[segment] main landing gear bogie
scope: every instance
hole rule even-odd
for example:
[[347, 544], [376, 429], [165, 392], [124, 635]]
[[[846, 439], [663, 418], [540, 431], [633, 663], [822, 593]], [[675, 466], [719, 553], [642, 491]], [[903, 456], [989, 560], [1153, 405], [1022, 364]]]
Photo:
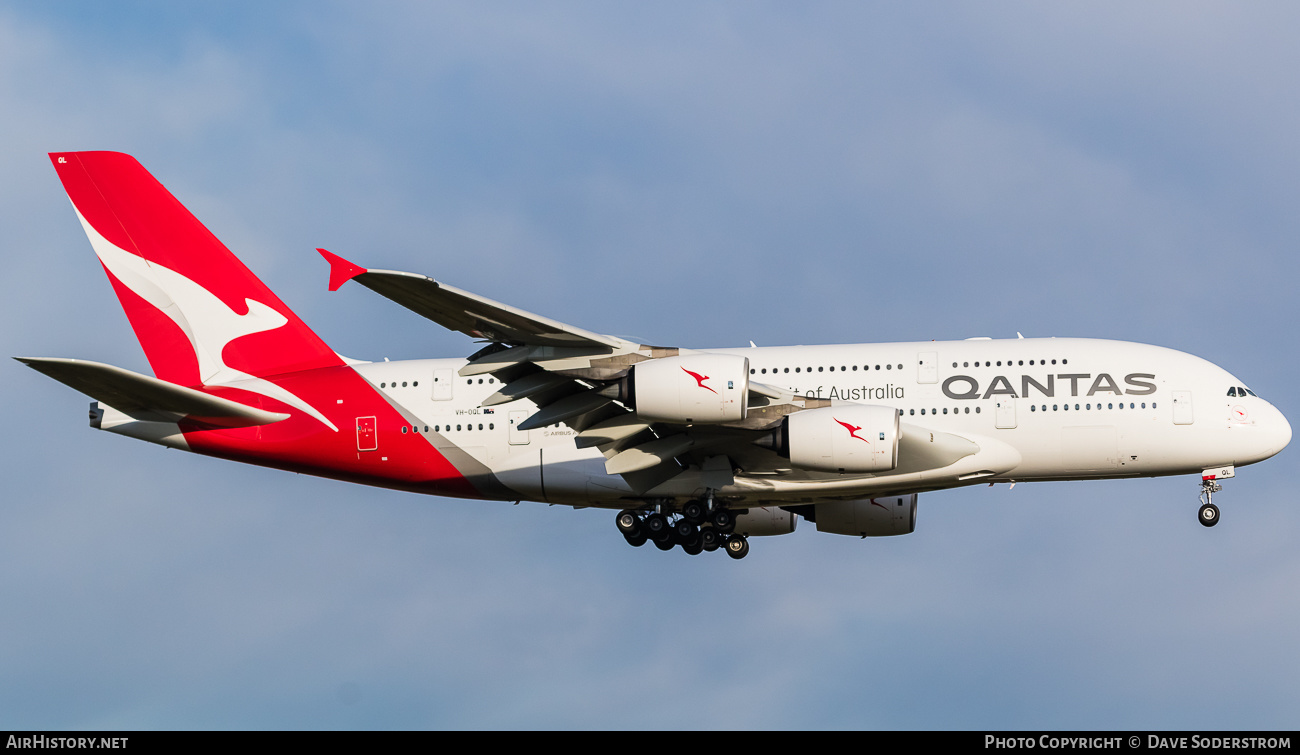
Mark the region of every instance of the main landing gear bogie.
[[616, 518], [616, 526], [629, 544], [636, 548], [650, 541], [660, 550], [667, 551], [679, 546], [689, 555], [696, 555], [706, 551], [710, 552], [723, 548], [732, 559], [744, 558], [749, 552], [748, 538], [734, 531], [736, 521], [734, 512], [724, 508], [708, 506], [711, 502], [691, 501], [683, 506], [680, 518], [670, 518], [656, 511], [647, 513], [632, 509], [619, 512]]

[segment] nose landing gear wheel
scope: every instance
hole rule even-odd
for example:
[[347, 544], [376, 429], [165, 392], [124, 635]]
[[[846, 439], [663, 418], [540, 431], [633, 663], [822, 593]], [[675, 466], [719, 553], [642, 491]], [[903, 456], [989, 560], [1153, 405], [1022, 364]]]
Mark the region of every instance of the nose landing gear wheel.
[[1213, 504], [1212, 499], [1213, 494], [1222, 490], [1222, 486], [1212, 478], [1203, 478], [1201, 484], [1202, 490], [1200, 498], [1203, 504], [1198, 511], [1198, 518], [1201, 524], [1206, 527], [1212, 527], [1218, 523], [1220, 516], [1219, 509]]

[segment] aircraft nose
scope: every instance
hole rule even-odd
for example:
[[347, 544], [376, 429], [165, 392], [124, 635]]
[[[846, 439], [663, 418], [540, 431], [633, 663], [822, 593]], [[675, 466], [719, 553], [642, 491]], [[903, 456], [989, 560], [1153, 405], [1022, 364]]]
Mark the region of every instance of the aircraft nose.
[[1261, 432], [1258, 439], [1254, 444], [1254, 455], [1259, 460], [1270, 458], [1283, 450], [1290, 443], [1292, 436], [1292, 428], [1283, 414], [1270, 404], [1266, 404], [1266, 408], [1257, 427]]
[[1275, 444], [1270, 456], [1275, 454], [1283, 450], [1288, 445], [1292, 438], [1292, 428], [1284, 415], [1274, 407], [1270, 406], [1275, 416], [1270, 423], [1270, 434]]

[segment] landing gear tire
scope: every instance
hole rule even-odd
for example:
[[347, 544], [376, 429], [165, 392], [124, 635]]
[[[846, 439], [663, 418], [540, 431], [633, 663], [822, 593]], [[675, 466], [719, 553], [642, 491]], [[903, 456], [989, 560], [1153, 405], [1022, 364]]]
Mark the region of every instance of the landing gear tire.
[[673, 530], [676, 537], [680, 543], [685, 544], [697, 541], [699, 538], [699, 530], [695, 525], [684, 519], [676, 522], [673, 526]]
[[688, 522], [694, 525], [702, 524], [706, 518], [706, 510], [703, 502], [696, 500], [689, 500], [682, 508], [682, 515]]
[[636, 547], [644, 545], [648, 538], [645, 532], [639, 532], [632, 534], [625, 534], [624, 536], [629, 545]]
[[619, 530], [623, 533], [625, 537], [630, 537], [643, 531], [642, 524], [635, 511], [631, 510], [627, 510], [619, 513], [616, 518], [616, 524]]
[[712, 527], [701, 528], [700, 536], [700, 540], [703, 550], [711, 552], [715, 550], [720, 546], [719, 535]]
[[662, 551], [670, 551], [676, 544], [675, 538], [670, 533], [667, 535], [662, 537], [662, 539], [656, 539], [652, 541], [656, 547]]
[[654, 513], [647, 516], [641, 523], [644, 530], [651, 538], [657, 540], [661, 533], [668, 529], [668, 523], [661, 514]]
[[727, 552], [730, 557], [738, 560], [743, 558], [748, 554], [749, 550], [747, 539], [742, 535], [733, 535], [727, 539], [725, 546]]
[[736, 522], [734, 513], [728, 509], [722, 508], [718, 508], [713, 513], [711, 520], [713, 527], [720, 533], [730, 533], [734, 530]]
[[1218, 507], [1213, 504], [1205, 504], [1200, 507], [1198, 514], [1198, 518], [1201, 524], [1206, 527], [1213, 527], [1219, 522], [1220, 514]]
[[695, 542], [691, 544], [683, 544], [682, 547], [683, 551], [692, 556], [700, 554], [704, 549], [703, 543], [697, 538]]

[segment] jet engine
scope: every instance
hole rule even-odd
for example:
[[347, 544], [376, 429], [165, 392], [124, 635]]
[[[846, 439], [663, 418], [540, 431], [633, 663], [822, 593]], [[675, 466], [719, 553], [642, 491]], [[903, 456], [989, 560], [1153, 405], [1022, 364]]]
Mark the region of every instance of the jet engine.
[[811, 470], [846, 473], [880, 472], [894, 469], [898, 463], [898, 449], [900, 437], [898, 412], [891, 407], [853, 404], [845, 404], [802, 411], [787, 415], [779, 432], [778, 453], [788, 458], [794, 466]]
[[651, 360], [635, 364], [620, 386], [619, 399], [635, 411], [638, 417], [645, 420], [679, 423], [717, 424], [744, 420], [747, 411], [749, 376], [748, 358], [741, 356], [710, 354], [694, 354]]
[[821, 503], [808, 507], [800, 507], [800, 513], [815, 523], [818, 531], [863, 537], [874, 536], [887, 536], [909, 534], [915, 530], [917, 511], [917, 494], [911, 494], [867, 499]]
[[772, 507], [755, 507], [737, 513], [734, 531], [745, 536], [761, 536], [780, 535], [793, 533], [797, 523], [797, 519], [791, 511], [774, 506]]

